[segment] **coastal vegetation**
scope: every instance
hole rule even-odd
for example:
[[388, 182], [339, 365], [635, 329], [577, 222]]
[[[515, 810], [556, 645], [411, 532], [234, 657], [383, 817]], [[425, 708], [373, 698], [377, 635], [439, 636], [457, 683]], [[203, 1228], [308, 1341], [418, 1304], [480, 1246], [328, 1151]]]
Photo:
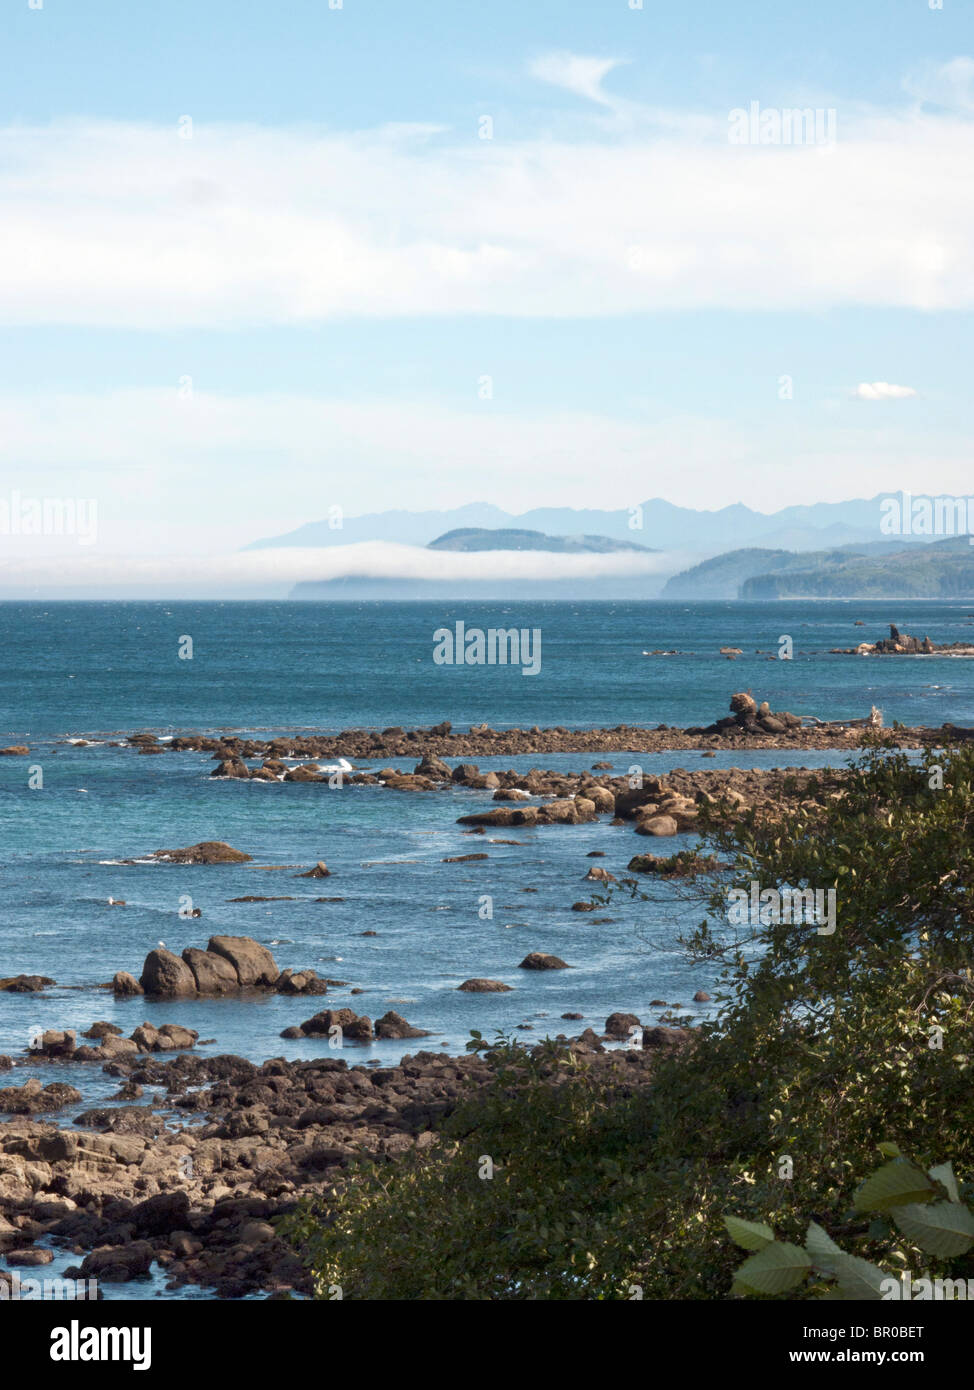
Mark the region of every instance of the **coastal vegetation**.
[[[628, 1084], [626, 1070], [590, 1067], [582, 1054], [552, 1040], [530, 1051], [509, 1037], [469, 1044], [490, 1062], [491, 1081], [447, 1114], [435, 1144], [382, 1162], [363, 1162], [287, 1219], [284, 1230], [313, 1270], [319, 1296], [361, 1299], [697, 1299], [850, 1296], [821, 1250], [836, 1248], [890, 1276], [974, 1277], [971, 1242], [958, 1239], [932, 1249], [925, 1225], [898, 1222], [890, 1204], [862, 1202], [862, 1178], [906, 1153], [928, 1187], [912, 1201], [947, 1201], [966, 1213], [974, 1175], [972, 924], [974, 920], [974, 751], [969, 745], [908, 756], [877, 732], [834, 794], [726, 818], [717, 805], [701, 815], [702, 846], [725, 866], [698, 880], [703, 918], [681, 944], [693, 957], [723, 964], [718, 1016], [657, 1052], [650, 1086]], [[808, 1276], [787, 1286], [759, 1289], [740, 1279], [742, 1221], [798, 1249], [809, 1239], [810, 1223], [822, 1233], [818, 1260], [808, 1255]], [[748, 893], [759, 888], [835, 891], [835, 930], [765, 911], [732, 928], [725, 913], [728, 890]]]
[[843, 545], [832, 549], [797, 551], [782, 549], [740, 548], [712, 557], [669, 579], [660, 596], [665, 599], [713, 599], [768, 600], [790, 598], [960, 598], [974, 596], [974, 551], [966, 533], [931, 542], [891, 540]]

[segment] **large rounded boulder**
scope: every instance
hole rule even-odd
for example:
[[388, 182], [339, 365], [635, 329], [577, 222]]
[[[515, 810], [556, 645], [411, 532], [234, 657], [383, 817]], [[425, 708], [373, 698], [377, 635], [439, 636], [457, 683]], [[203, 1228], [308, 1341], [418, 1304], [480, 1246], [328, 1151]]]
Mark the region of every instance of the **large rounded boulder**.
[[160, 947], [149, 952], [144, 963], [140, 983], [145, 994], [172, 998], [194, 996], [198, 991], [195, 977], [186, 962], [167, 949]]
[[208, 943], [208, 951], [226, 959], [234, 967], [240, 986], [271, 987], [275, 985], [281, 973], [270, 951], [251, 938], [228, 936], [212, 936]]

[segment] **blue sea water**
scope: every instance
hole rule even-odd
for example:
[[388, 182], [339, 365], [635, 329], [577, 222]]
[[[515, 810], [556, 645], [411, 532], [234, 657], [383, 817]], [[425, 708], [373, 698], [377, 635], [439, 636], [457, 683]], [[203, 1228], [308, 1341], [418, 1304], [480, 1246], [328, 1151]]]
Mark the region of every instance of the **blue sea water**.
[[[211, 780], [212, 760], [193, 752], [144, 757], [111, 742], [130, 732], [291, 731], [429, 724], [597, 727], [707, 724], [725, 712], [731, 691], [746, 687], [773, 705], [826, 718], [864, 715], [873, 703], [903, 723], [974, 723], [974, 667], [958, 658], [868, 659], [829, 655], [829, 649], [884, 635], [890, 621], [943, 642], [971, 638], [974, 616], [963, 603], [507, 603], [0, 603], [0, 745], [28, 743], [30, 757], [0, 757], [0, 976], [40, 972], [58, 983], [41, 995], [0, 994], [0, 1050], [19, 1061], [2, 1085], [62, 1078], [79, 1087], [85, 1100], [56, 1117], [62, 1124], [113, 1094], [119, 1082], [87, 1064], [24, 1065], [26, 1043], [41, 1029], [110, 1020], [128, 1033], [144, 1019], [197, 1028], [205, 1052], [300, 1058], [327, 1052], [326, 1040], [283, 1041], [280, 1032], [323, 1006], [350, 1006], [375, 1018], [392, 1008], [431, 1033], [426, 1041], [345, 1046], [348, 1063], [393, 1061], [420, 1046], [461, 1051], [471, 1029], [520, 1031], [525, 1040], [602, 1024], [612, 1010], [632, 1011], [649, 1023], [663, 1012], [653, 998], [690, 1017], [695, 990], [715, 991], [708, 969], [688, 965], [675, 938], [704, 914], [673, 885], [656, 886], [649, 902], [618, 894], [596, 913], [573, 913], [572, 902], [594, 896], [582, 877], [593, 862], [618, 875], [645, 845], [628, 826], [545, 827], [466, 837], [456, 818], [488, 804], [489, 792], [406, 794], [380, 788]], [[257, 998], [159, 1002], [117, 999], [104, 986], [118, 968], [138, 974], [146, 952], [162, 941], [176, 953], [217, 933], [252, 935], [269, 946], [281, 966], [309, 966], [338, 981], [326, 999]], [[542, 665], [537, 677], [509, 667], [436, 666], [433, 632], [461, 620], [468, 626], [541, 629]], [[703, 763], [698, 752], [607, 755], [621, 774], [635, 761], [653, 773], [681, 767], [836, 765], [843, 753], [723, 752]], [[196, 867], [120, 861], [210, 838], [223, 839], [254, 856], [250, 865]], [[478, 758], [480, 766], [577, 770], [607, 754]], [[110, 1287], [110, 1297], [170, 1297], [158, 1268], [150, 1281]], [[572, 969], [542, 974], [517, 969], [532, 949], [557, 953]], [[509, 994], [461, 994], [459, 982], [476, 974], [512, 984]], [[321, 857], [334, 871], [325, 881], [295, 877]], [[793, 661], [772, 660], [783, 634], [794, 639]], [[485, 851], [485, 861], [445, 865], [444, 857]], [[295, 900], [245, 904], [228, 900], [254, 894]], [[203, 911], [201, 920], [179, 915], [188, 898]], [[732, 664], [718, 654], [721, 645], [744, 649]], [[28, 774], [40, 766], [44, 787], [31, 790]], [[59, 1251], [48, 1276], [75, 1258]], [[192, 660], [178, 658], [185, 638], [192, 637]], [[680, 835], [666, 849], [684, 848], [694, 838]], [[676, 656], [644, 656], [655, 648], [678, 650]]]
[[[188, 752], [146, 758], [109, 743], [131, 731], [283, 730], [432, 724], [609, 726], [707, 723], [725, 712], [731, 691], [746, 687], [775, 706], [827, 717], [863, 715], [876, 703], [889, 721], [974, 723], [974, 667], [959, 658], [869, 659], [828, 655], [829, 648], [883, 635], [890, 620], [944, 642], [972, 636], [974, 617], [963, 603], [563, 603], [476, 604], [154, 603], [0, 603], [0, 742], [30, 744], [30, 758], [0, 758], [3, 912], [0, 916], [0, 976], [41, 972], [58, 983], [43, 995], [0, 995], [0, 1051], [19, 1056], [34, 1030], [111, 1020], [128, 1032], [145, 1018], [194, 1026], [214, 1051], [238, 1052], [256, 1059], [318, 1055], [326, 1043], [282, 1041], [279, 1033], [326, 1002], [274, 996], [259, 1000], [118, 1001], [102, 987], [119, 968], [138, 974], [146, 952], [161, 941], [177, 952], [216, 933], [252, 935], [269, 945], [281, 966], [307, 966], [340, 981], [326, 1000], [377, 1017], [392, 1008], [432, 1034], [426, 1045], [460, 1050], [470, 1031], [531, 1025], [524, 1038], [601, 1024], [617, 1008], [654, 1019], [651, 998], [687, 1006], [696, 989], [713, 990], [707, 971], [687, 965], [674, 938], [702, 913], [664, 889], [651, 904], [617, 895], [603, 912], [572, 913], [572, 902], [592, 896], [583, 880], [591, 848], [607, 851], [598, 862], [617, 875], [642, 847], [629, 826], [550, 827], [469, 838], [455, 822], [490, 796], [465, 790], [409, 795], [379, 788], [211, 780], [208, 757]], [[535, 678], [509, 667], [443, 667], [432, 663], [433, 632], [461, 620], [467, 625], [540, 628], [543, 668]], [[225, 840], [254, 856], [252, 864], [201, 868], [119, 861], [212, 838]], [[733, 765], [730, 754], [702, 764], [696, 752], [616, 756], [614, 769]], [[480, 765], [580, 769], [596, 759], [565, 754], [479, 760]], [[348, 1061], [391, 1060], [417, 1045], [386, 1042], [346, 1050]], [[539, 974], [517, 969], [529, 950], [553, 951], [573, 969]], [[499, 978], [515, 988], [502, 996], [457, 993], [457, 985], [471, 975]], [[108, 1094], [116, 1083], [86, 1068], [85, 1104]], [[773, 752], [736, 754], [747, 768], [797, 760]], [[295, 876], [322, 857], [334, 872], [323, 882]], [[794, 641], [794, 661], [768, 660], [785, 633]], [[231, 903], [230, 898], [293, 894], [294, 902]], [[805, 767], [844, 761], [841, 753], [802, 755]], [[486, 861], [444, 865], [446, 856], [486, 851]], [[178, 915], [186, 895], [204, 912], [200, 920]], [[29, 789], [28, 769], [43, 768], [43, 789]], [[745, 651], [733, 664], [718, 655], [723, 644]], [[193, 638], [193, 659], [179, 660], [180, 640]], [[644, 657], [653, 648], [677, 649], [678, 656]], [[561, 1023], [567, 1010], [584, 1015], [579, 1023]]]

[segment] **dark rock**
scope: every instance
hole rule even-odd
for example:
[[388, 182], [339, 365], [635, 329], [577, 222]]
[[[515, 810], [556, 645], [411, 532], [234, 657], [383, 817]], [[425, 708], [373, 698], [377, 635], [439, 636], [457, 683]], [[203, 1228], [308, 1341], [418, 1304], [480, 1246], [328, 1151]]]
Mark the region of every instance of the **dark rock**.
[[140, 983], [144, 994], [172, 998], [195, 996], [198, 992], [195, 977], [186, 962], [167, 949], [160, 947], [149, 952], [144, 962]]
[[183, 864], [214, 864], [251, 862], [253, 856], [234, 849], [225, 842], [207, 841], [181, 849], [153, 851], [152, 857], [165, 862]]
[[39, 992], [47, 987], [52, 986], [56, 983], [54, 979], [38, 975], [30, 975], [22, 974], [17, 976], [0, 979], [0, 991], [15, 993], [30, 993]]
[[274, 986], [281, 972], [269, 950], [250, 938], [229, 936], [212, 936], [208, 943], [208, 950], [227, 959], [236, 971], [241, 986]]
[[215, 952], [196, 948], [186, 948], [182, 953], [182, 958], [188, 967], [195, 981], [197, 990], [203, 995], [226, 994], [240, 989], [240, 983], [236, 970], [231, 962], [224, 956]]
[[323, 861], [318, 861], [312, 869], [296, 876], [300, 878], [313, 878], [318, 879], [330, 876], [331, 872]]
[[565, 962], [556, 956], [549, 954], [537, 952], [531, 952], [519, 963], [519, 968], [539, 971], [546, 970], [570, 968]]
[[612, 1037], [619, 1038], [629, 1037], [631, 1029], [639, 1027], [640, 1021], [636, 1015], [617, 1012], [608, 1017], [605, 1024], [605, 1033]]
[[407, 1022], [404, 1018], [393, 1011], [389, 1011], [375, 1023], [375, 1034], [376, 1038], [393, 1039], [402, 1039], [429, 1036], [428, 1031], [419, 1029]]

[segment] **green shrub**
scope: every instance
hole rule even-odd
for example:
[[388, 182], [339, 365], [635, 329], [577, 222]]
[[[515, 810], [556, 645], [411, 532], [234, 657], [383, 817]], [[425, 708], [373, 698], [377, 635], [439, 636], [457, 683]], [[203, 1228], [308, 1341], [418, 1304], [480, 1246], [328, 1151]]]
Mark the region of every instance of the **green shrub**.
[[[808, 802], [728, 823], [715, 812], [705, 827], [706, 846], [734, 866], [705, 890], [710, 916], [684, 943], [691, 955], [724, 962], [720, 1015], [699, 1028], [689, 1052], [659, 1057], [648, 1088], [576, 1063], [553, 1043], [534, 1058], [516, 1044], [472, 1042], [491, 1059], [493, 1082], [449, 1116], [438, 1144], [394, 1161], [363, 1165], [289, 1220], [285, 1229], [314, 1269], [321, 1292], [340, 1284], [346, 1297], [376, 1299], [711, 1299], [729, 1296], [736, 1273], [723, 1215], [778, 1227], [790, 1244], [805, 1241], [810, 1221], [861, 1259], [896, 1263], [904, 1234], [893, 1225], [867, 1221], [854, 1205], [856, 1181], [883, 1142], [894, 1142], [929, 1167], [951, 1155], [959, 1173], [974, 1173], [974, 1090], [971, 1085], [974, 888], [974, 749], [966, 747], [912, 761], [877, 742], [843, 778], [840, 796], [823, 807]], [[811, 926], [769, 921], [735, 931], [726, 926], [726, 892], [754, 881], [766, 886], [834, 888], [837, 930], [826, 936]], [[479, 1176], [485, 1156], [493, 1160], [493, 1178]], [[797, 1284], [783, 1296], [809, 1296]]]

